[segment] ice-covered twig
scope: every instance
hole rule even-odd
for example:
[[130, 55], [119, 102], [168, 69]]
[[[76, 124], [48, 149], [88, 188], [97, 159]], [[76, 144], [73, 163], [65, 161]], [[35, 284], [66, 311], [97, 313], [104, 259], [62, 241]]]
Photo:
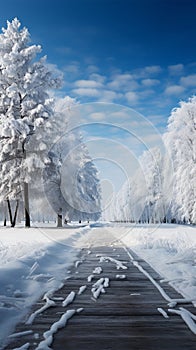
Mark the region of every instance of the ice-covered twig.
[[194, 302], [194, 300], [186, 298], [178, 298], [180, 299], [176, 298], [178, 299], [171, 299], [171, 302], [169, 303], [168, 304], [169, 307], [174, 307], [178, 304], [188, 304]]
[[180, 308], [179, 310], [172, 309], [168, 309], [168, 312], [175, 314], [182, 316], [181, 317], [187, 325], [188, 327], [192, 332], [192, 333], [196, 335], [196, 323], [194, 322], [196, 319], [196, 315], [193, 314], [189, 311], [184, 308]]
[[25, 331], [14, 333], [10, 335], [9, 334], [9, 338], [14, 338], [23, 336], [28, 335], [33, 333], [33, 331], [32, 330], [29, 330]]
[[82, 264], [83, 261], [81, 260], [79, 260], [75, 262], [75, 266], [77, 269], [79, 265]]
[[84, 285], [80, 287], [78, 293], [78, 295], [80, 295], [86, 290], [87, 286], [85, 285]]
[[78, 313], [80, 313], [85, 309], [83, 308], [79, 308], [75, 311]]
[[25, 344], [18, 348], [14, 348], [13, 350], [27, 350], [29, 348], [30, 344], [31, 343], [25, 343]]
[[90, 282], [91, 282], [94, 277], [94, 275], [92, 274], [88, 276], [87, 281]]
[[100, 278], [97, 282], [93, 284], [93, 286], [91, 290], [94, 298], [97, 299], [101, 293], [105, 293], [105, 289], [103, 289], [109, 287], [109, 278], [107, 277], [105, 278]]
[[117, 274], [116, 277], [116, 279], [126, 279], [126, 275], [124, 274], [121, 275]]
[[93, 270], [93, 274], [99, 274], [103, 271], [101, 267], [97, 267]]
[[35, 350], [51, 350], [50, 345], [52, 344], [53, 340], [53, 336], [58, 330], [59, 329], [65, 327], [65, 324], [66, 326], [68, 320], [76, 313], [76, 310], [72, 309], [74, 310], [69, 310], [64, 313], [58, 321], [53, 324], [52, 325], [48, 331], [44, 332], [43, 336], [44, 338], [44, 340], [39, 343]]
[[71, 303], [72, 303], [75, 297], [75, 292], [73, 291], [71, 292], [70, 292], [68, 296], [66, 298], [62, 303], [62, 306], [65, 307]]
[[39, 266], [38, 262], [36, 261], [32, 266], [30, 270], [29, 276], [30, 276], [34, 273], [35, 269], [36, 271]]
[[52, 299], [52, 300], [57, 301], [63, 301], [65, 299], [62, 297], [55, 297], [55, 295]]
[[158, 311], [162, 314], [164, 318], [169, 318], [168, 314], [167, 313], [164, 309], [160, 308], [157, 308]]
[[109, 287], [109, 278], [107, 277], [105, 277], [105, 280], [103, 285], [105, 288]]
[[26, 325], [31, 325], [33, 322], [36, 316], [44, 311], [49, 308], [56, 305], [54, 301], [49, 299], [46, 295], [45, 300], [46, 298], [46, 302], [44, 306], [37, 310], [33, 313], [30, 316], [26, 322]]
[[140, 293], [130, 293], [131, 296], [140, 296], [142, 294]]
[[102, 262], [106, 261], [106, 262], [110, 261], [116, 264], [116, 268], [119, 270], [120, 269], [125, 269], [123, 270], [127, 269], [127, 266], [126, 266], [120, 261], [108, 256], [101, 256], [100, 258], [100, 262]]

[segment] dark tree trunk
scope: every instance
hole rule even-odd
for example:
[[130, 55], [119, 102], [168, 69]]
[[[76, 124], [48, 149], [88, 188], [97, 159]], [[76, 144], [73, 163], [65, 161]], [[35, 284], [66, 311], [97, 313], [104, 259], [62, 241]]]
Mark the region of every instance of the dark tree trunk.
[[19, 200], [16, 201], [16, 206], [15, 210], [14, 217], [12, 224], [12, 227], [15, 227], [16, 223], [17, 216], [19, 205]]
[[29, 198], [28, 183], [24, 182], [24, 203], [25, 219], [25, 227], [30, 227], [30, 219], [29, 204]]
[[10, 219], [11, 227], [13, 222], [12, 216], [12, 214], [11, 205], [9, 199], [7, 199], [8, 211]]
[[62, 208], [60, 208], [58, 213], [57, 216], [57, 227], [62, 227]]
[[4, 219], [4, 226], [6, 226], [6, 216]]
[[[24, 207], [25, 223], [25, 227], [30, 227], [30, 219], [29, 202], [29, 196], [28, 183], [26, 182], [24, 182]], [[26, 139], [23, 143], [22, 147], [24, 158], [24, 159], [26, 158], [26, 154], [25, 145]]]

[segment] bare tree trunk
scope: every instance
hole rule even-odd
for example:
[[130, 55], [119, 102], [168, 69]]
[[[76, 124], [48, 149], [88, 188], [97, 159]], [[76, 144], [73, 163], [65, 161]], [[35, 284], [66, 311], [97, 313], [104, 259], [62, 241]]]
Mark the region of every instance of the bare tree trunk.
[[29, 204], [29, 198], [28, 183], [26, 182], [24, 182], [24, 202], [25, 218], [25, 227], [30, 227], [30, 219]]
[[8, 225], [7, 224], [7, 209], [5, 205], [4, 207], [4, 226]]
[[12, 224], [12, 227], [15, 227], [16, 223], [17, 216], [19, 205], [19, 200], [16, 201], [16, 206], [15, 210], [14, 217]]
[[[29, 196], [28, 183], [26, 182], [24, 182], [24, 207], [25, 223], [25, 227], [30, 227], [30, 219], [29, 202]], [[23, 152], [24, 156], [24, 160], [26, 157], [25, 142], [27, 141], [24, 141], [22, 147]]]
[[57, 227], [62, 227], [62, 208], [60, 208], [58, 213], [57, 216]]
[[9, 199], [7, 199], [8, 211], [10, 219], [11, 227], [13, 222], [12, 216], [12, 214], [11, 205]]

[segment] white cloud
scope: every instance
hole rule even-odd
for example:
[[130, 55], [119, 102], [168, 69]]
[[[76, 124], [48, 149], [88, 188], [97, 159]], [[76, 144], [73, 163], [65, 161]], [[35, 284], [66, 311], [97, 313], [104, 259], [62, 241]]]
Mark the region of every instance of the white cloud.
[[137, 93], [133, 92], [127, 92], [125, 95], [126, 98], [129, 103], [133, 104], [137, 104], [138, 102], [139, 97]]
[[107, 90], [103, 90], [102, 92], [101, 90], [101, 95], [99, 100], [102, 102], [113, 102], [115, 100], [120, 99], [123, 95], [119, 93], [114, 92], [116, 91]]
[[91, 81], [92, 80], [93, 80], [102, 84], [105, 82], [106, 78], [104, 75], [101, 75], [96, 73], [92, 73], [92, 75], [91, 73], [89, 77]]
[[73, 84], [78, 88], [101, 88], [102, 86], [103, 85], [99, 82], [94, 80], [78, 80]]
[[139, 94], [140, 98], [146, 98], [153, 95], [155, 92], [153, 89], [148, 89], [141, 91]]
[[147, 78], [150, 76], [154, 75], [158, 75], [157, 74], [162, 72], [162, 70], [161, 66], [157, 65], [152, 65], [154, 66], [148, 66], [138, 69], [135, 70], [134, 73], [133, 77], [136, 79]]
[[80, 96], [95, 97], [99, 97], [100, 95], [100, 91], [98, 89], [92, 88], [76, 88], [78, 89], [73, 89], [72, 91], [73, 93], [78, 95]]
[[181, 74], [184, 68], [184, 65], [182, 64], [175, 64], [177, 65], [172, 65], [168, 66], [169, 73], [173, 75], [176, 75]]
[[76, 61], [72, 62], [72, 63], [65, 66], [63, 70], [65, 71], [63, 72], [66, 72], [74, 74], [78, 74], [79, 72], [80, 65], [79, 62]]
[[126, 74], [117, 74], [113, 77], [112, 81], [108, 83], [108, 87], [111, 89], [117, 90], [124, 89], [135, 89], [139, 87], [138, 83], [134, 80], [132, 75], [128, 73], [124, 73]]
[[87, 71], [89, 73], [94, 73], [99, 71], [99, 70], [98, 66], [94, 65], [95, 64], [90, 64], [89, 66], [88, 64]]
[[183, 93], [185, 89], [183, 86], [177, 85], [170, 85], [172, 86], [168, 86], [165, 90], [165, 93], [168, 95], [177, 95]]
[[143, 79], [142, 82], [143, 86], [148, 87], [156, 86], [156, 85], [160, 84], [160, 81], [157, 79], [153, 79], [147, 78], [149, 79]]
[[180, 80], [181, 84], [186, 87], [192, 87], [196, 86], [196, 74], [192, 74], [194, 75], [189, 75], [185, 77], [182, 77]]
[[146, 66], [144, 69], [145, 72], [151, 74], [159, 73], [163, 70], [162, 69], [159, 65], [155, 65], [153, 66]]

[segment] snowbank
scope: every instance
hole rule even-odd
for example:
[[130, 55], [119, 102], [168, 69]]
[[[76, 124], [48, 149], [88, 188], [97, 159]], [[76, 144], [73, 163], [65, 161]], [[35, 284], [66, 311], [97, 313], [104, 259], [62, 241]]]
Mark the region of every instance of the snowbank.
[[17, 322], [25, 315], [32, 304], [47, 291], [59, 288], [67, 275], [67, 270], [71, 263], [75, 260], [78, 249], [74, 248], [74, 243], [88, 228], [72, 228], [68, 229], [42, 228], [32, 228], [28, 229], [22, 228], [7, 228], [1, 227], [0, 230], [0, 319], [0, 347], [7, 337], [13, 330]]
[[181, 293], [184, 297], [196, 300], [196, 227], [186, 226], [162, 224], [158, 226], [154, 225], [139, 225], [130, 227], [125, 236], [121, 237], [124, 243], [132, 249], [149, 263], [165, 280], [169, 281], [174, 288]]

